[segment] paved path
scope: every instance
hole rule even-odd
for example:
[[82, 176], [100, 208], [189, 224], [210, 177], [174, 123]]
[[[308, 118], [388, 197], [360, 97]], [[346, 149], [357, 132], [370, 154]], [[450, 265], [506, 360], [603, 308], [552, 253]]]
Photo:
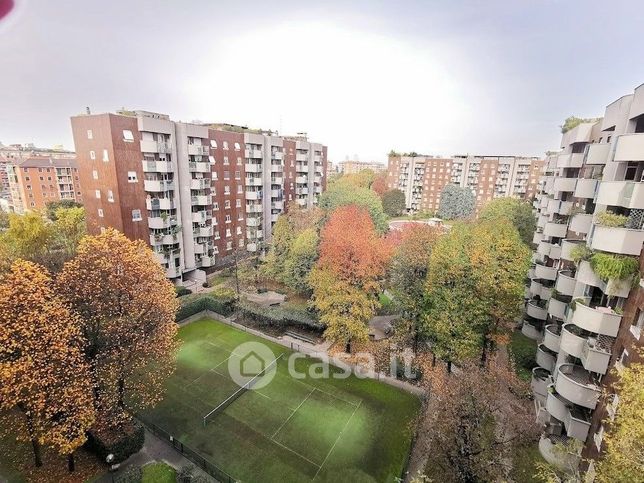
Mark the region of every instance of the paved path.
[[372, 318], [369, 322], [369, 334], [374, 336], [374, 340], [381, 340], [389, 337], [393, 320], [401, 317], [397, 315], [390, 315], [388, 316], [376, 316]]
[[[114, 477], [123, 473], [129, 466], [142, 466], [149, 463], [162, 461], [173, 467], [178, 471], [181, 467], [193, 464], [169, 445], [158, 437], [150, 432], [146, 428], [145, 435], [145, 442], [142, 450], [133, 455], [120, 465], [119, 469], [113, 473], [108, 473], [99, 478], [95, 483], [112, 483]], [[195, 469], [194, 473], [203, 475], [210, 481], [217, 481], [194, 465]]]

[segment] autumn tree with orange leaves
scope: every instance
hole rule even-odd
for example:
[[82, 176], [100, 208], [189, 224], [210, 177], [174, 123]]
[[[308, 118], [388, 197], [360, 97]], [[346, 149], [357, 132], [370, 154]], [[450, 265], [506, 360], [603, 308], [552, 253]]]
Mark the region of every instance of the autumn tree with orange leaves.
[[320, 257], [308, 280], [313, 289], [313, 304], [320, 313], [320, 320], [327, 326], [325, 338], [346, 344], [346, 352], [351, 352], [351, 341], [365, 341], [368, 337], [367, 323], [375, 314], [377, 298], [391, 253], [390, 243], [378, 235], [368, 211], [353, 205], [337, 208], [331, 215], [321, 234]]
[[96, 428], [99, 432], [104, 429], [119, 428], [127, 419], [125, 408], [136, 410], [152, 406], [162, 399], [164, 382], [174, 369], [174, 357], [178, 344], [176, 340], [177, 327], [174, 319], [177, 306], [173, 285], [166, 279], [164, 272], [145, 243], [140, 240], [132, 241], [116, 230], [108, 229], [102, 235], [85, 237], [79, 245], [77, 255], [65, 265], [57, 279], [58, 289], [79, 316], [81, 331], [87, 342], [84, 353], [89, 364], [94, 385], [94, 405], [101, 416], [98, 421], [105, 426]]
[[86, 441], [86, 432], [93, 423], [95, 416], [89, 367], [83, 356], [83, 344], [78, 319], [57, 297], [51, 278], [43, 267], [28, 261], [19, 260], [14, 263], [0, 284], [0, 417], [5, 420], [3, 426], [12, 428], [19, 440], [31, 442], [36, 466], [42, 466], [41, 445], [51, 446], [63, 455], [67, 455], [69, 470], [74, 471], [74, 451]]

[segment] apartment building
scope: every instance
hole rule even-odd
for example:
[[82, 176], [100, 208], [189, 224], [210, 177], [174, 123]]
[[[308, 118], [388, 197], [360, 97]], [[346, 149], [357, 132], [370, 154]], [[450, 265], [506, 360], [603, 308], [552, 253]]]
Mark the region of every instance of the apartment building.
[[65, 199], [71, 200], [82, 203], [82, 193], [77, 165], [75, 159], [67, 158], [34, 157], [20, 160], [16, 160], [6, 164], [7, 179], [9, 188], [10, 202], [9, 207], [11, 211], [22, 214], [28, 211], [39, 210], [46, 208], [47, 203]]
[[338, 163], [338, 171], [344, 174], [354, 174], [359, 172], [363, 170], [369, 169], [377, 173], [382, 172], [386, 170], [386, 166], [384, 164], [372, 161], [346, 160]]
[[260, 253], [265, 243], [270, 242], [272, 227], [280, 214], [288, 210], [289, 204], [312, 208], [326, 185], [326, 146], [308, 141], [305, 136], [282, 137], [270, 132], [253, 131], [237, 126], [174, 122], [167, 115], [143, 111], [119, 111], [115, 113], [76, 116], [71, 118], [90, 233], [96, 233], [107, 227], [114, 227], [133, 239], [142, 239], [149, 243], [169, 277], [180, 283], [187, 280], [205, 281], [205, 270], [225, 263], [238, 249]]
[[[563, 134], [560, 153], [548, 156], [535, 201], [537, 228], [533, 240], [536, 250], [527, 288], [528, 301], [521, 332], [539, 343], [531, 383], [535, 398], [536, 415], [545, 428], [538, 447], [545, 459], [555, 465], [574, 464], [576, 458], [553, 451], [554, 445], [573, 439], [583, 443], [582, 457], [596, 458], [601, 453], [604, 434], [619, 408], [619, 396], [612, 387], [614, 367], [618, 370], [637, 359], [636, 347], [643, 345], [642, 332], [644, 325], [644, 290], [640, 274], [644, 272], [642, 249], [644, 238], [644, 86], [606, 106], [604, 118], [592, 122], [582, 123]], [[608, 278], [598, 267], [610, 265], [612, 256], [623, 262], [630, 258], [632, 266], [639, 267], [639, 273], [628, 273], [620, 280]], [[594, 470], [592, 462], [587, 469], [591, 478]]]
[[489, 200], [500, 197], [514, 197], [530, 199], [535, 195], [543, 161], [535, 157], [456, 155], [448, 158], [427, 156], [409, 156], [396, 154], [389, 156], [387, 172], [387, 185], [389, 189], [400, 189], [405, 195], [407, 210], [411, 212], [418, 212], [422, 211], [433, 212], [439, 209], [441, 192], [448, 183], [470, 188], [476, 197], [476, 212]]

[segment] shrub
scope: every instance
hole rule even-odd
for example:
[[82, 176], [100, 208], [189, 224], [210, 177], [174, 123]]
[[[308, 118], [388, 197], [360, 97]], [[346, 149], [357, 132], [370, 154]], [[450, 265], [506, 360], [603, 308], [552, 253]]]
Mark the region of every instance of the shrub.
[[202, 285], [203, 288], [208, 288], [209, 286], [208, 282], [203, 282]]
[[140, 483], [142, 480], [142, 467], [132, 465], [132, 466], [126, 468], [124, 472], [114, 478], [114, 483]]
[[625, 227], [629, 217], [622, 215], [616, 214], [607, 210], [596, 215], [596, 223], [602, 226], [611, 227]]
[[235, 305], [235, 301], [234, 297], [213, 295], [213, 293], [207, 294], [198, 294], [184, 298], [181, 302], [180, 306], [176, 313], [175, 320], [180, 321], [204, 310], [210, 310], [224, 316], [230, 316], [234, 311]]
[[593, 255], [590, 259], [591, 267], [597, 276], [603, 281], [614, 280], [625, 280], [633, 277], [634, 280], [638, 277], [634, 277], [639, 271], [639, 264], [636, 258], [627, 256], [604, 253], [599, 252]]
[[175, 290], [177, 297], [181, 297], [187, 295], [192, 294], [192, 291], [189, 289], [183, 286], [175, 286]]
[[277, 307], [263, 307], [246, 301], [238, 304], [238, 309], [243, 317], [254, 321], [260, 325], [275, 327], [297, 327], [311, 329], [320, 331], [326, 328], [311, 314], [305, 310], [293, 308]]
[[88, 432], [88, 437], [85, 446], [89, 451], [95, 454], [101, 461], [105, 461], [108, 455], [113, 454], [114, 458], [113, 463], [119, 463], [125, 460], [142, 449], [144, 443], [145, 435], [144, 426], [132, 419], [124, 430], [111, 429], [98, 431], [92, 430]]
[[580, 243], [575, 245], [570, 252], [571, 257], [574, 263], [578, 265], [582, 261], [589, 260], [593, 253], [591, 249], [584, 243]]

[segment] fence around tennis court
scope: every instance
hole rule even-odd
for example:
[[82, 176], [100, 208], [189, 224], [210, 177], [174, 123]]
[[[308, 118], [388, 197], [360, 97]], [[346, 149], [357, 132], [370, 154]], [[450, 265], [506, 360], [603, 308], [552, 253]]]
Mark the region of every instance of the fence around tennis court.
[[214, 478], [221, 483], [233, 483], [237, 481], [234, 478], [216, 465], [188, 446], [174, 437], [169, 433], [139, 414], [136, 414], [136, 418], [152, 433], [159, 437], [163, 441]]
[[374, 379], [403, 390], [424, 399], [426, 395], [425, 389], [419, 387], [400, 380], [377, 371], [369, 370], [357, 364], [350, 363], [318, 351], [311, 347], [305, 344], [282, 339], [271, 336], [260, 331], [235, 322], [230, 318], [209, 310], [205, 310], [179, 321], [179, 325], [184, 325], [204, 318], [205, 317], [212, 318], [238, 329], [309, 356], [319, 358], [323, 357], [331, 364], [342, 369], [349, 369], [355, 374], [359, 376]]

